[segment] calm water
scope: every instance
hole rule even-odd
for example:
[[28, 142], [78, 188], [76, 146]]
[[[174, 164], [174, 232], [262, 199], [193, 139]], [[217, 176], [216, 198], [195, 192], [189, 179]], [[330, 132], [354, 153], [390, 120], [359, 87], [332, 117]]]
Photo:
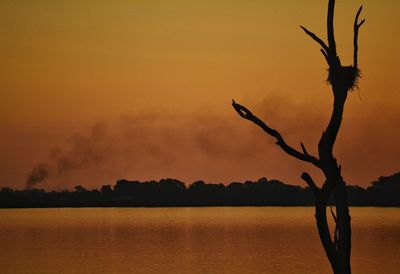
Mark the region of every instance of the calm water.
[[[91, 273], [116, 273], [155, 274], [167, 273], [220, 274], [259, 274], [263, 273], [290, 274], [310, 274], [329, 273], [329, 267], [318, 238], [314, 222], [312, 208], [247, 207], [243, 208], [230, 208], [98, 208], [64, 209], [18, 209], [8, 210], [0, 209], [0, 272], [4, 274]], [[366, 274], [373, 273], [398, 274], [400, 270], [400, 209], [388, 208], [354, 208], [351, 210], [353, 223], [353, 273]]]

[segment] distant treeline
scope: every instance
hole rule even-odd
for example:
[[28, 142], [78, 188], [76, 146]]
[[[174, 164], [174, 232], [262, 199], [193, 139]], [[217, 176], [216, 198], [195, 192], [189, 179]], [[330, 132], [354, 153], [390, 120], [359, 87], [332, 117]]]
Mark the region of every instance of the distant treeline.
[[[145, 182], [122, 180], [118, 180], [114, 186], [108, 185], [103, 185], [100, 190], [87, 190], [81, 186], [76, 186], [74, 191], [55, 191], [47, 192], [43, 189], [15, 190], [8, 188], [2, 188], [0, 192], [0, 207], [5, 208], [36, 207], [118, 207], [122, 206], [131, 207], [143, 206], [147, 207], [162, 206], [294, 206], [309, 206], [314, 204], [314, 197], [308, 188], [285, 184], [277, 180], [269, 180], [262, 178], [255, 182], [249, 180], [243, 183], [233, 182], [226, 186], [222, 184], [209, 184], [202, 181], [196, 181], [187, 187], [183, 182], [173, 179], [163, 179], [159, 181], [151, 181]], [[400, 172], [391, 176], [381, 177], [376, 181], [372, 182], [370, 187], [366, 189], [358, 186], [348, 186], [349, 203], [353, 206], [400, 206]]]

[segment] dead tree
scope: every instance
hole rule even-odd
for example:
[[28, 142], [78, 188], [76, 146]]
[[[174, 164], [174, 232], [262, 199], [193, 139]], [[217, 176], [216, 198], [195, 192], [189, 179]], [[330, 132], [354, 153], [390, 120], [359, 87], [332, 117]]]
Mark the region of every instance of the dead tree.
[[[288, 154], [293, 157], [312, 164], [323, 172], [325, 179], [321, 186], [317, 185], [308, 173], [304, 172], [301, 177], [308, 185], [315, 197], [315, 215], [319, 236], [332, 269], [335, 274], [351, 274], [350, 262], [351, 248], [351, 218], [349, 212], [346, 184], [341, 174], [341, 168], [333, 154], [334, 145], [341, 125], [344, 108], [348, 93], [356, 88], [361, 75], [358, 66], [358, 37], [359, 29], [366, 20], [359, 21], [359, 17], [362, 10], [362, 5], [357, 11], [354, 23], [354, 55], [353, 66], [343, 66], [337, 53], [334, 32], [334, 14], [335, 0], [329, 0], [327, 19], [327, 32], [328, 44], [311, 31], [301, 26], [305, 33], [321, 46], [321, 51], [329, 67], [327, 81], [331, 86], [333, 94], [333, 109], [330, 120], [320, 139], [318, 146], [318, 156], [313, 156], [306, 150], [305, 145], [301, 142], [301, 150], [296, 149], [286, 143], [281, 134], [276, 130], [272, 128], [252, 113], [249, 109], [233, 101], [232, 105], [238, 114], [243, 118], [252, 122], [276, 139], [276, 144]], [[335, 228], [333, 234], [329, 229], [327, 218], [327, 205], [330, 197], [332, 197], [335, 205], [336, 213], [331, 209], [331, 213], [335, 222]]]

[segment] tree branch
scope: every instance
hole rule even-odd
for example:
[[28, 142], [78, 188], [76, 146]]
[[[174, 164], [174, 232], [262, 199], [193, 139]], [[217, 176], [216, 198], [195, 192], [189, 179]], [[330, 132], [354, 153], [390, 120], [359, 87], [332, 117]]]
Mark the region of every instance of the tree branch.
[[301, 177], [307, 184], [316, 196], [318, 194], [320, 190], [312, 178], [308, 173], [304, 172], [303, 172], [301, 176]]
[[327, 25], [327, 33], [328, 37], [329, 51], [328, 53], [330, 57], [330, 59], [336, 58], [337, 57], [336, 48], [336, 44], [334, 34], [334, 23], [333, 25], [334, 19], [334, 14], [335, 0], [329, 0], [328, 6]]
[[326, 53], [329, 51], [329, 47], [325, 44], [325, 42], [315, 34], [304, 27], [300, 25], [300, 26], [307, 35], [308, 35], [321, 46], [323, 51]]
[[306, 149], [303, 143], [301, 141], [301, 147], [303, 151], [303, 152], [305, 155], [309, 155], [309, 154]]
[[315, 215], [317, 223], [318, 232], [326, 254], [328, 258], [331, 265], [332, 269], [335, 269], [337, 260], [336, 251], [334, 244], [332, 240], [327, 220], [326, 211], [326, 201], [325, 199], [321, 200], [320, 201], [317, 196], [316, 203], [316, 213]]
[[320, 161], [315, 157], [308, 154], [302, 153], [295, 149], [289, 146], [284, 140], [280, 133], [276, 130], [271, 128], [267, 125], [261, 120], [259, 118], [252, 114], [252, 112], [245, 107], [236, 103], [233, 99], [232, 105], [238, 114], [243, 118], [247, 120], [251, 121], [265, 131], [269, 135], [276, 138], [277, 142], [275, 143], [278, 145], [288, 154], [300, 160], [305, 161], [311, 163], [317, 167], [320, 167]]
[[362, 19], [360, 23], [357, 21], [359, 21], [359, 17], [363, 8], [361, 5], [357, 12], [354, 23], [354, 42], [353, 40], [354, 46], [354, 62], [353, 66], [356, 70], [358, 67], [358, 35], [360, 27], [365, 23], [365, 19]]

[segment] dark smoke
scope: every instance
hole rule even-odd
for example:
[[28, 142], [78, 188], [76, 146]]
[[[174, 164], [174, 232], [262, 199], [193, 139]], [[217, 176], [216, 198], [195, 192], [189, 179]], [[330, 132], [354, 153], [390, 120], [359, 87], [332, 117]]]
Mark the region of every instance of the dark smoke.
[[[133, 176], [137, 179], [154, 179], [169, 176], [182, 176], [185, 181], [201, 179], [214, 180], [225, 180], [248, 179], [249, 176], [271, 176], [287, 178], [297, 178], [308, 166], [287, 156], [275, 144], [275, 140], [251, 123], [240, 118], [233, 109], [223, 115], [219, 115], [207, 108], [207, 112], [176, 114], [150, 112], [134, 116], [126, 116], [98, 123], [68, 138], [65, 146], [51, 149], [49, 160], [35, 166], [26, 180], [26, 187], [30, 188], [45, 180], [62, 178], [61, 183], [69, 180], [71, 175], [80, 176], [84, 169], [88, 169], [88, 175], [74, 178], [78, 180], [92, 180], [92, 185], [100, 180], [112, 180], [118, 176]], [[384, 170], [398, 162], [399, 147], [397, 143], [398, 131], [394, 132], [392, 125], [398, 123], [400, 114], [395, 110], [389, 110], [393, 115], [380, 123], [371, 123], [366, 118], [381, 110], [370, 109], [368, 113], [349, 113], [343, 123], [336, 147], [338, 159], [343, 163], [345, 175], [351, 179], [356, 178], [355, 183], [359, 184], [370, 179], [373, 170]], [[285, 97], [270, 97], [258, 103], [237, 100], [247, 106], [260, 118], [279, 131], [289, 144], [300, 150], [300, 142], [304, 143], [310, 153], [316, 155], [319, 138], [328, 121], [331, 110], [330, 102], [323, 106], [310, 104], [305, 106]], [[377, 155], [384, 155], [381, 161], [376, 161]], [[366, 173], [367, 166], [371, 171]], [[75, 174], [80, 169], [81, 173]], [[80, 181], [75, 183], [87, 183]]]
[[[70, 137], [63, 147], [50, 150], [50, 159], [34, 167], [26, 182], [26, 187], [31, 187], [45, 180], [61, 178], [63, 183], [75, 176], [81, 176], [75, 172], [86, 169], [89, 174], [74, 178], [78, 180], [91, 180], [93, 185], [95, 180], [107, 180], [121, 176], [133, 176], [138, 179], [154, 179], [169, 176], [184, 176], [185, 180], [219, 178], [235, 178], [239, 176], [263, 175], [276, 176], [283, 174], [288, 177], [292, 174], [301, 174], [305, 167], [301, 163], [290, 158], [275, 145], [275, 140], [254, 125], [240, 118], [232, 108], [231, 113], [220, 115], [211, 112], [186, 115], [149, 113], [136, 116], [125, 116], [98, 123]], [[329, 112], [318, 107], [311, 110], [285, 98], [270, 98], [257, 104], [244, 102], [257, 115], [272, 127], [278, 129], [289, 144], [300, 150], [300, 142], [304, 143], [310, 153], [317, 154], [318, 140], [329, 118]], [[358, 161], [372, 159], [369, 152], [360, 149], [360, 141], [369, 135], [362, 130], [370, 128], [359, 118], [347, 116], [342, 129], [343, 134], [337, 143], [337, 154], [341, 162], [349, 170], [354, 169], [354, 165], [349, 161], [354, 159], [350, 155], [353, 150], [363, 154], [356, 157]], [[380, 147], [376, 142], [381, 139], [377, 137], [369, 141], [368, 148]], [[357, 131], [349, 132], [350, 127], [360, 127]], [[80, 181], [75, 183], [87, 183]]]
[[31, 188], [35, 185], [44, 181], [54, 176], [61, 176], [69, 173], [73, 171], [91, 167], [106, 161], [109, 154], [109, 149], [107, 131], [107, 126], [103, 123], [97, 123], [86, 133], [82, 133], [76, 134], [69, 138], [69, 143], [68, 150], [64, 151], [59, 148], [52, 149], [51, 152], [52, 160], [46, 163], [39, 164], [33, 168], [26, 182], [26, 188]]
[[31, 188], [36, 184], [41, 182], [45, 180], [49, 177], [50, 173], [50, 169], [48, 165], [49, 164], [45, 164], [41, 163], [43, 164], [39, 164], [33, 168], [26, 182], [26, 188]]
[[[109, 162], [116, 173], [118, 165], [128, 166], [129, 170], [139, 171], [151, 169], [155, 171], [164, 170], [187, 169], [188, 164], [197, 159], [211, 163], [217, 162], [223, 158], [232, 160], [239, 159], [243, 161], [253, 158], [261, 157], [265, 147], [265, 142], [253, 139], [265, 138], [257, 129], [242, 134], [241, 122], [233, 111], [231, 119], [223, 117], [208, 115], [199, 115], [195, 117], [185, 118], [172, 115], [163, 115], [149, 114], [141, 116], [125, 116], [110, 122], [103, 122], [95, 125], [87, 130], [74, 135], [68, 139], [68, 144], [63, 148], [54, 148], [50, 150], [50, 160], [44, 164], [40, 164], [34, 167], [26, 182], [26, 187], [31, 187], [46, 180], [66, 175], [79, 170], [91, 168]], [[196, 165], [190, 165], [190, 168], [196, 169]]]

